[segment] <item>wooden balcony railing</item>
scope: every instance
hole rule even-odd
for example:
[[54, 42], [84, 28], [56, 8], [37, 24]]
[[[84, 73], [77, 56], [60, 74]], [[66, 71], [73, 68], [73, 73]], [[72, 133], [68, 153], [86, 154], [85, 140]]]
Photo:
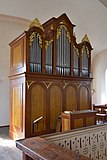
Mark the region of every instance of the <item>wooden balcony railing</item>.
[[73, 152], [77, 154], [78, 153], [86, 156], [91, 158], [93, 160], [99, 160], [104, 159], [102, 160], [107, 160], [107, 124], [99, 124], [101, 125], [96, 125], [88, 127], [86, 127], [78, 129], [74, 129], [70, 131], [62, 132], [56, 133], [58, 134], [53, 134], [42, 136], [44, 139], [54, 143], [64, 148], [66, 148], [73, 151]]
[[26, 138], [28, 139], [20, 140], [16, 141], [16, 145], [23, 153], [23, 160], [54, 160], [52, 159], [59, 160], [91, 160], [89, 159], [95, 160], [99, 160], [103, 159], [106, 160], [107, 158], [107, 124], [100, 124], [102, 125], [98, 125], [76, 129], [70, 131], [62, 132], [46, 135], [44, 135], [40, 137]]
[[44, 138], [36, 137], [32, 137], [34, 138], [29, 138], [22, 140], [16, 141], [16, 145], [21, 151], [22, 149], [23, 155], [23, 160], [91, 160], [91, 159], [85, 156], [79, 155], [81, 154], [76, 154], [72, 151], [67, 150], [69, 149], [63, 148], [55, 144], [43, 139]]

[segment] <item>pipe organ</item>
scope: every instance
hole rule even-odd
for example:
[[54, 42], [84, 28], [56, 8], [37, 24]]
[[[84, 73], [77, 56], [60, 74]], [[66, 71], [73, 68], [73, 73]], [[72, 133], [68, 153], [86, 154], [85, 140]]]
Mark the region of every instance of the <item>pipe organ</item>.
[[[42, 134], [51, 133], [55, 131], [58, 116], [62, 111], [69, 110], [85, 110], [91, 108], [91, 84], [92, 80], [91, 73], [91, 55], [92, 47], [86, 34], [80, 43], [77, 43], [74, 34], [73, 30], [75, 26], [69, 19], [66, 14], [63, 14], [57, 18], [54, 17], [49, 20], [41, 25], [38, 19], [34, 20], [29, 27], [28, 31], [26, 31], [10, 43], [10, 102], [10, 128], [9, 132], [12, 139], [16, 139], [29, 137]], [[36, 122], [38, 119], [37, 124], [32, 122]]]

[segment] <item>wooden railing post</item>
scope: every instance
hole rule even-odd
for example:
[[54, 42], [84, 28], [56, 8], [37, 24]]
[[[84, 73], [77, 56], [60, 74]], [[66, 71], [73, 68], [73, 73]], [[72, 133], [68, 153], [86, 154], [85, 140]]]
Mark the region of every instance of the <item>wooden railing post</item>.
[[22, 155], [23, 153], [22, 158], [22, 160], [34, 160], [28, 156], [23, 152]]

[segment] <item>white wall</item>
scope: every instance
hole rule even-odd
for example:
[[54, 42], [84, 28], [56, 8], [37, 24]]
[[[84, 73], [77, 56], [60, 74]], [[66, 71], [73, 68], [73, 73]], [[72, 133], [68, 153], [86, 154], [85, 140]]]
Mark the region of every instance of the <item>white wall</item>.
[[0, 126], [10, 125], [9, 124], [9, 105], [9, 77], [8, 79], [9, 74], [10, 50], [9, 43], [22, 33], [27, 29], [28, 29], [28, 24], [29, 26], [30, 21], [23, 19], [15, 18], [13, 17], [0, 15]]
[[92, 65], [93, 79], [94, 77], [93, 82], [92, 89], [96, 90], [95, 91], [92, 96], [93, 103], [98, 104], [103, 104], [107, 103], [107, 92], [106, 94], [107, 90], [106, 85], [107, 81], [105, 84], [105, 72], [107, 68], [107, 49], [97, 54], [94, 59]]

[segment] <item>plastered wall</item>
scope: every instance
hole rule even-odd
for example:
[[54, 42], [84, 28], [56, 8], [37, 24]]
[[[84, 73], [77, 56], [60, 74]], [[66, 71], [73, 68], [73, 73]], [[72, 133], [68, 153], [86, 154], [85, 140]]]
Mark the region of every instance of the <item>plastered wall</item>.
[[92, 63], [92, 68], [93, 78], [94, 78], [93, 80], [92, 89], [94, 89], [94, 94], [93, 92], [92, 99], [93, 103], [98, 104], [103, 104], [107, 103], [107, 75], [105, 74], [107, 67], [107, 49], [105, 49], [105, 50], [97, 54], [94, 59]]
[[28, 24], [29, 26], [30, 21], [22, 19], [6, 16], [0, 15], [0, 126], [4, 126], [9, 125], [9, 119], [10, 113], [9, 108], [10, 110], [9, 101], [9, 80], [8, 75], [9, 77], [10, 55], [10, 50], [9, 43], [22, 33], [23, 33], [24, 30], [28, 29]]

